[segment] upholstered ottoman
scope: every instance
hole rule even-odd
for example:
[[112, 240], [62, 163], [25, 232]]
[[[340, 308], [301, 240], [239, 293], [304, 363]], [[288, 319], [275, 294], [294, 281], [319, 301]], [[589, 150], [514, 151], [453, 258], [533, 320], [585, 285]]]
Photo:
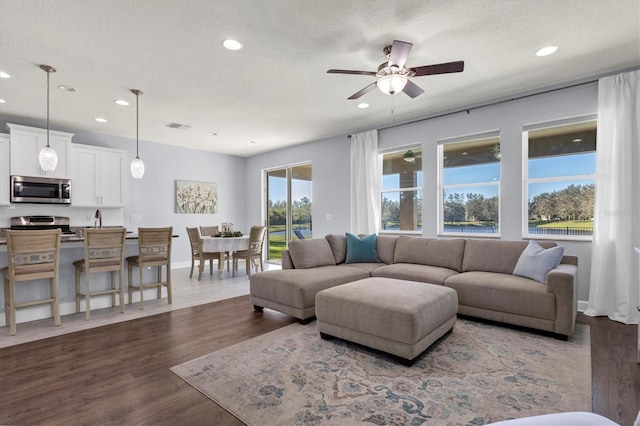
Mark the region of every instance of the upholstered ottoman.
[[318, 331], [323, 339], [335, 337], [354, 342], [398, 356], [405, 365], [412, 365], [415, 358], [437, 340], [453, 328], [456, 318], [458, 304], [456, 291], [445, 286], [387, 278], [373, 277], [360, 280], [323, 290], [317, 293], [315, 304]]

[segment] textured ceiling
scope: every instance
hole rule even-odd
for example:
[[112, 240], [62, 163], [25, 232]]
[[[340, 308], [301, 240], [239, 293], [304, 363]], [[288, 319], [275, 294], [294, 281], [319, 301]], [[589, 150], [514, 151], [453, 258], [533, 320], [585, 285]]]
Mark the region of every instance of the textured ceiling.
[[[59, 71], [51, 76], [51, 128], [80, 129], [135, 139], [135, 96], [128, 90], [140, 88], [140, 139], [242, 156], [246, 156], [346, 133], [376, 128], [462, 106], [640, 66], [640, 2], [636, 0], [421, 0], [413, 1], [345, 0], [0, 0], [0, 69], [11, 75], [11, 79], [0, 79], [0, 114], [11, 119], [29, 118], [46, 119], [46, 75], [37, 65], [49, 64]], [[411, 67], [464, 59], [464, 73], [417, 77], [412, 80], [426, 92], [413, 100], [403, 93], [391, 97], [375, 90], [360, 99], [372, 105], [366, 110], [346, 98], [375, 80], [368, 76], [325, 74], [329, 68], [375, 70], [385, 59], [381, 49], [395, 39], [415, 44], [406, 65]], [[233, 52], [222, 48], [221, 41], [229, 36], [244, 42], [244, 50]], [[559, 45], [556, 55], [536, 58], [535, 51], [547, 45]], [[192, 126], [188, 131], [164, 127], [173, 122]], [[112, 102], [120, 97], [131, 101], [131, 107], [119, 107]], [[63, 84], [77, 88], [75, 93], [63, 92], [54, 87]], [[109, 123], [95, 123], [94, 117], [105, 117]]]

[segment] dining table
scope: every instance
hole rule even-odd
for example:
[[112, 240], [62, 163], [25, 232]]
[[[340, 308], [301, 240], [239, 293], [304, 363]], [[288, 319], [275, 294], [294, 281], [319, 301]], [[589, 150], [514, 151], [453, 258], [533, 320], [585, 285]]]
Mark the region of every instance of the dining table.
[[249, 247], [249, 235], [245, 235], [238, 237], [226, 237], [204, 236], [201, 237], [202, 241], [202, 251], [208, 253], [212, 252], [215, 253], [219, 253], [218, 270], [219, 278], [223, 280], [224, 274], [224, 268], [225, 254], [237, 251], [247, 250]]

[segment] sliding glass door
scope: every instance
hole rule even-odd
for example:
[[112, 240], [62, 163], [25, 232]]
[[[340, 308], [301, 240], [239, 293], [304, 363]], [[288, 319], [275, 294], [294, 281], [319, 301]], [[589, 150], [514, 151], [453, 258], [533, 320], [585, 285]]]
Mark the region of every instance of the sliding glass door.
[[288, 245], [288, 240], [312, 238], [312, 163], [304, 163], [266, 171], [266, 212], [268, 231], [267, 246], [268, 260], [281, 260], [282, 252]]

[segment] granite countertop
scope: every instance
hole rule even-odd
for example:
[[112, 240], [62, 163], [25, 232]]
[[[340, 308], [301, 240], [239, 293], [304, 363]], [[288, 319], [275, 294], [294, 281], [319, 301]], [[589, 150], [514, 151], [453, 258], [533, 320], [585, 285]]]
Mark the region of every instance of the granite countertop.
[[[84, 229], [88, 227], [71, 227], [72, 231], [76, 232], [72, 234], [61, 234], [61, 244], [69, 243], [84, 242], [84, 236], [76, 234], [79, 228]], [[2, 228], [0, 231], [0, 246], [4, 245], [6, 246], [7, 242], [5, 234], [6, 228]], [[127, 231], [126, 238], [128, 240], [137, 240], [138, 236], [137, 232]], [[102, 227], [105, 228], [110, 228], [108, 227]]]

